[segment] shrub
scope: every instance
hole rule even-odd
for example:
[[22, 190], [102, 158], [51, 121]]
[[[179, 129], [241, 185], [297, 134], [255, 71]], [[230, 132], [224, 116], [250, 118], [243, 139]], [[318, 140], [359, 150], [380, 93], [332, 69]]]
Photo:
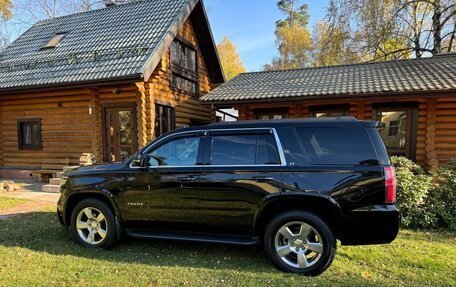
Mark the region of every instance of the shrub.
[[434, 187], [428, 195], [426, 202], [428, 209], [431, 209], [437, 220], [437, 224], [441, 227], [447, 228], [451, 230], [456, 230], [456, 159], [451, 161], [446, 165], [440, 168], [433, 174], [434, 178]]
[[437, 219], [432, 209], [428, 208], [428, 195], [433, 186], [432, 181], [432, 177], [428, 174], [418, 165], [412, 161], [404, 157], [396, 157], [391, 157], [391, 161], [396, 170], [396, 175], [398, 184], [397, 191], [397, 203], [402, 215], [402, 223], [404, 227], [415, 228], [431, 228], [436, 226]]

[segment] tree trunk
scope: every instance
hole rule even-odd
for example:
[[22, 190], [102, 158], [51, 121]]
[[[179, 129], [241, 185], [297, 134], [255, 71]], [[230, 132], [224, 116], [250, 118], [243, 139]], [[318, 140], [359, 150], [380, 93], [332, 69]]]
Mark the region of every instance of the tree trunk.
[[448, 48], [448, 50], [446, 51], [450, 52], [452, 51], [452, 47], [455, 41], [456, 33], [456, 20], [455, 18], [455, 22], [453, 31], [449, 41]]
[[413, 11], [413, 23], [414, 27], [412, 27], [413, 31], [413, 47], [415, 54], [416, 58], [421, 58], [422, 54], [420, 40], [421, 35], [420, 30], [418, 26], [418, 4], [414, 3], [412, 7]]
[[82, 5], [82, 10], [85, 11], [91, 11], [91, 9], [90, 0], [83, 0]]
[[435, 0], [434, 5], [433, 3], [434, 13], [432, 17], [432, 23], [434, 35], [434, 43], [433, 52], [431, 53], [435, 54], [433, 55], [441, 53], [442, 39], [441, 35], [442, 31], [441, 20], [442, 13], [441, 0]]

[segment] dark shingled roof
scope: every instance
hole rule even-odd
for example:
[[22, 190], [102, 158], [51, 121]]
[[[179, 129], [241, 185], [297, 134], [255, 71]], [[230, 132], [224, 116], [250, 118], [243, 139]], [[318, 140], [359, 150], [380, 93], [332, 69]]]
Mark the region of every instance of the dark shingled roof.
[[449, 53], [427, 58], [347, 65], [279, 71], [245, 73], [238, 76], [202, 97], [202, 101], [213, 103], [231, 103], [280, 100], [292, 98], [321, 97], [328, 96], [352, 96], [356, 95], [429, 91], [443, 91], [456, 90], [456, 53]]
[[[107, 80], [135, 78], [139, 79], [149, 77], [165, 51], [177, 33], [179, 26], [183, 24], [192, 11], [197, 7], [198, 19], [197, 28], [208, 34], [204, 36], [209, 43], [210, 57], [216, 57], [215, 64], [211, 65], [217, 77], [216, 82], [223, 82], [223, 74], [219, 65], [217, 66], [218, 59], [210, 30], [202, 26], [208, 25], [204, 8], [199, 0], [143, 0], [128, 4], [41, 21], [37, 23], [8, 47], [0, 53], [0, 91], [29, 87], [67, 85], [71, 83], [96, 82]], [[42, 49], [45, 44], [58, 33], [67, 33], [61, 42], [56, 48]]]

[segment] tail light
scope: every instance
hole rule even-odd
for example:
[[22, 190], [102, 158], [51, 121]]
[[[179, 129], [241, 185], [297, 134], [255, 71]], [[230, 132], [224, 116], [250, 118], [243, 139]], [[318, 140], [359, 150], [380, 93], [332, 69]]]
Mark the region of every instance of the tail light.
[[397, 184], [394, 167], [390, 166], [384, 168], [385, 176], [385, 203], [387, 204], [391, 204], [396, 202], [396, 192]]

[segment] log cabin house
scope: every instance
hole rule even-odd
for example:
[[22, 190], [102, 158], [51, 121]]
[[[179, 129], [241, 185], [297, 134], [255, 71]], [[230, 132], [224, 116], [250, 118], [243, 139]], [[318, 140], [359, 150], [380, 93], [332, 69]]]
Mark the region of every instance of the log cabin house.
[[219, 108], [234, 108], [238, 110], [240, 119], [269, 119], [335, 116], [353, 116], [361, 120], [378, 120], [385, 123], [385, 129], [381, 130], [381, 135], [390, 154], [408, 157], [428, 169], [432, 169], [456, 157], [456, 52], [427, 58], [315, 68], [279, 71], [246, 73], [240, 75], [201, 98], [203, 102], [212, 104]]
[[215, 111], [209, 106], [199, 103], [199, 97], [225, 81], [202, 0], [143, 0], [127, 4], [41, 21], [36, 24], [0, 53], [0, 177], [28, 177], [50, 170], [57, 170], [66, 165], [78, 165], [82, 154], [93, 154], [97, 163], [123, 160], [155, 138], [177, 127], [206, 124], [215, 120]]

